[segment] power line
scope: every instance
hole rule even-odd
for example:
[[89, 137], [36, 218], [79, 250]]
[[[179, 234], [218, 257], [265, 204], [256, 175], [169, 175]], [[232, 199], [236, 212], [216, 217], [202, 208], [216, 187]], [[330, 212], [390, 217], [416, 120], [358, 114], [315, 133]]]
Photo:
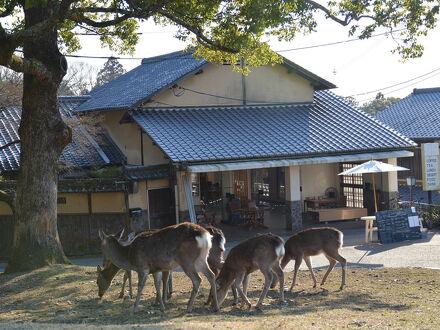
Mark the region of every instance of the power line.
[[370, 91], [361, 93], [354, 94], [347, 96], [350, 97], [359, 96], [373, 93], [378, 92], [394, 87], [407, 83], [426, 76], [440, 70], [440, 67], [429, 72], [424, 74], [410, 79], [403, 82], [398, 83], [385, 87]]
[[[314, 45], [288, 49], [281, 50], [275, 51], [279, 53], [293, 51], [309, 49], [323, 47], [346, 43], [363, 40], [364, 39], [356, 38], [339, 41], [327, 43]], [[64, 55], [67, 57], [81, 58], [102, 59], [107, 59], [111, 57], [119, 60], [141, 60], [144, 58], [128, 57], [103, 56], [83, 55]], [[398, 32], [405, 30], [406, 29], [401, 29], [391, 32], [386, 32], [372, 35], [370, 38], [373, 38]], [[167, 60], [167, 57], [162, 57], [162, 60]], [[140, 32], [137, 34], [142, 34], [145, 32]], [[93, 35], [87, 33], [83, 35]], [[144, 33], [150, 33], [149, 31]], [[150, 32], [153, 33], [155, 32]]]
[[277, 102], [259, 101], [247, 99], [236, 98], [218, 95], [205, 92], [199, 91], [184, 87], [180, 86], [176, 84], [173, 88], [177, 88], [181, 90], [187, 91], [201, 95], [202, 95], [219, 98], [229, 100], [244, 102], [258, 103], [261, 104], [283, 104], [286, 102]]
[[[361, 39], [358, 37], [359, 38], [348, 39], [346, 40], [333, 42], [315, 45], [301, 47], [289, 49], [281, 50], [276, 51], [279, 52], [285, 52], [301, 50], [316, 48], [320, 47], [329, 46], [340, 44], [347, 43], [355, 41], [363, 40], [365, 39]], [[378, 34], [372, 35], [369, 38], [377, 37], [385, 35], [388, 35], [393, 33], [403, 31], [407, 29], [399, 29], [391, 32], [386, 32]]]

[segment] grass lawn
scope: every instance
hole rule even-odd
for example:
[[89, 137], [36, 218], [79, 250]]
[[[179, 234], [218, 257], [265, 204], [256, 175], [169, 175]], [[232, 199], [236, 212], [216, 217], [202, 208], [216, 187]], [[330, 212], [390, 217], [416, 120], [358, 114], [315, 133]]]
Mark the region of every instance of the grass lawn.
[[[96, 274], [91, 267], [59, 266], [41, 268], [30, 273], [9, 275], [0, 275], [0, 328], [76, 328], [87, 325], [98, 328], [133, 328], [138, 326], [176, 328], [307, 328], [423, 328], [427, 329], [440, 328], [440, 270], [382, 268], [370, 269], [348, 268], [346, 289], [339, 291], [341, 272], [339, 267], [330, 274], [327, 284], [322, 288], [313, 289], [310, 274], [305, 271], [300, 271], [297, 285], [293, 293], [286, 292], [286, 305], [279, 305], [277, 291], [270, 290], [262, 310], [248, 310], [240, 306], [232, 306], [232, 295], [228, 296], [219, 312], [215, 313], [203, 305], [208, 293], [208, 282], [204, 278], [192, 314], [185, 313], [192, 282], [181, 272], [174, 273], [174, 293], [164, 314], [154, 304], [154, 293], [151, 276], [147, 281], [139, 312], [134, 315], [130, 313], [134, 299], [117, 299], [122, 281], [122, 274], [118, 275], [101, 302], [97, 297]], [[254, 274], [249, 285], [249, 297], [254, 305], [257, 301], [262, 288], [263, 279], [259, 272]], [[286, 287], [290, 287], [292, 274], [288, 273]], [[324, 269], [316, 272], [318, 279], [324, 275]]]

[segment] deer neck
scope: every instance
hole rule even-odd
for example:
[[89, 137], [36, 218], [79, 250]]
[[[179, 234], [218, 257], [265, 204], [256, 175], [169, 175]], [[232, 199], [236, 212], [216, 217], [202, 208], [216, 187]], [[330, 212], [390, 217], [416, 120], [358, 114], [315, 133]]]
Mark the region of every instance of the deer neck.
[[103, 253], [114, 265], [122, 269], [127, 270], [133, 270], [134, 268], [130, 262], [128, 257], [129, 247], [125, 247], [120, 245], [117, 241], [113, 240], [108, 240], [101, 245]]

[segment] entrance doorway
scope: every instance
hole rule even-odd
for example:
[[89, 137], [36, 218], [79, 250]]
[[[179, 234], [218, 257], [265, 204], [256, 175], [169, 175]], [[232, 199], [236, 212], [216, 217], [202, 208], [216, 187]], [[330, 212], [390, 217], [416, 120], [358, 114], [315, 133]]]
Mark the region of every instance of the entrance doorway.
[[156, 188], [154, 189], [148, 189], [149, 220], [151, 230], [152, 229], [157, 229], [176, 224], [174, 208], [174, 199], [170, 188]]

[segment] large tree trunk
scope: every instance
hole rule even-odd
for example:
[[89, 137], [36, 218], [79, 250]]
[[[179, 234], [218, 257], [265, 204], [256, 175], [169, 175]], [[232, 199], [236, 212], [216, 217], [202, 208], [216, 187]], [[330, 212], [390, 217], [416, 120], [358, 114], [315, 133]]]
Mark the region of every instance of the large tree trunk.
[[[55, 263], [64, 263], [69, 262], [65, 256], [59, 239], [57, 227], [57, 195], [58, 173], [58, 160], [62, 151], [71, 138], [71, 132], [62, 119], [58, 110], [57, 97], [57, 90], [66, 69], [66, 63], [57, 46], [57, 34], [55, 30], [41, 38], [26, 43], [23, 50], [25, 58], [30, 58], [38, 60], [43, 64], [49, 73], [47, 78], [38, 77], [28, 74], [24, 74], [23, 95], [23, 106], [21, 122], [19, 132], [21, 143], [20, 170], [17, 185], [15, 205], [15, 221], [12, 252], [5, 272], [25, 271]], [[51, 10], [49, 2], [25, 10], [25, 21], [28, 28], [47, 18], [47, 12]]]

